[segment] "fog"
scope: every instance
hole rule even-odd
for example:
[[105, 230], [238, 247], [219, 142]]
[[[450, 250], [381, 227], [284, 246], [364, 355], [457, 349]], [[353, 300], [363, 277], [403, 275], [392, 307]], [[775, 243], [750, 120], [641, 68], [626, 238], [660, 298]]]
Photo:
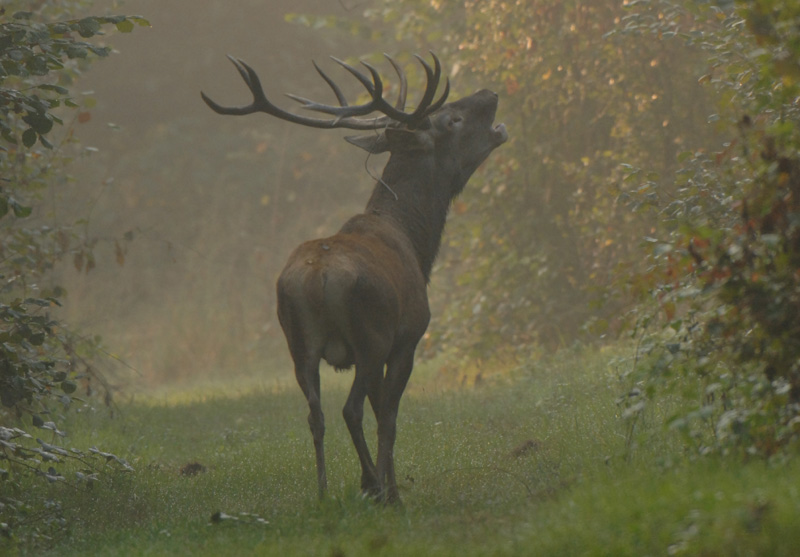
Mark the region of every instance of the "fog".
[[[80, 233], [97, 261], [93, 269], [66, 261], [53, 278], [66, 286], [65, 317], [71, 326], [87, 334], [100, 334], [110, 355], [105, 363], [142, 383], [236, 374], [289, 374], [290, 365], [274, 311], [274, 280], [293, 245], [317, 235], [333, 233], [348, 216], [362, 209], [371, 187], [361, 151], [347, 147], [342, 132], [304, 129], [261, 114], [238, 118], [217, 116], [200, 100], [201, 90], [223, 105], [249, 104], [251, 95], [225, 54], [241, 57], [258, 71], [267, 94], [285, 107], [292, 107], [284, 92], [330, 101], [331, 94], [311, 65], [312, 58], [326, 64], [328, 56], [356, 57], [380, 48], [342, 33], [318, 32], [285, 21], [286, 13], [330, 13], [358, 17], [344, 3], [318, 0], [239, 1], [213, 0], [130, 0], [126, 2], [95, 2], [92, 14], [120, 13], [142, 15], [152, 24], [127, 34], [110, 31], [104, 41], [116, 50], [109, 58], [95, 62], [76, 88], [95, 102], [87, 122], [74, 125], [81, 145], [99, 149], [70, 168], [77, 180], [58, 195], [89, 221]], [[334, 73], [352, 94], [359, 89], [339, 73]], [[379, 170], [380, 160], [369, 162]]]
[[[268, 96], [284, 107], [293, 105], [283, 92], [334, 103], [333, 95], [310, 63], [319, 61], [354, 100], [364, 89], [327, 56], [356, 60], [387, 51], [408, 68], [411, 86], [420, 72], [409, 53], [433, 47], [441, 56], [456, 98], [479, 87], [500, 93], [497, 121], [509, 124], [510, 139], [474, 176], [452, 212], [429, 290], [433, 317], [420, 353], [447, 353], [479, 359], [556, 349], [578, 340], [612, 337], [624, 330], [648, 278], [633, 286], [629, 277], [647, 277], [649, 263], [641, 239], [669, 236], [672, 224], [658, 213], [660, 204], [683, 194], [669, 179], [680, 166], [679, 153], [703, 152], [723, 139], [707, 120], [715, 101], [703, 82], [708, 57], [694, 46], [678, 40], [651, 40], [650, 14], [620, 31], [627, 8], [616, 3], [563, 5], [558, 2], [533, 12], [524, 4], [420, 3], [413, 14], [380, 4], [321, 1], [226, 2], [219, 0], [130, 1], [125, 3], [97, 2], [91, 12], [141, 14], [152, 24], [127, 35], [112, 31], [104, 38], [117, 52], [95, 63], [75, 88], [92, 100], [65, 129], [74, 130], [84, 145], [98, 148], [69, 168], [76, 180], [54, 192], [53, 207], [89, 219], [77, 231], [86, 257], [62, 264], [52, 279], [68, 289], [64, 318], [79, 331], [103, 334], [105, 345], [142, 384], [234, 374], [291, 377], [286, 348], [275, 315], [274, 283], [291, 249], [304, 240], [331, 234], [363, 207], [383, 163], [342, 141], [346, 131], [308, 129], [261, 114], [238, 117], [216, 115], [200, 100], [201, 90], [222, 105], [248, 105], [252, 96], [225, 54], [244, 59], [258, 72]], [[382, 32], [342, 30], [288, 24], [287, 13], [328, 14], [357, 22], [382, 21]], [[379, 55], [372, 59], [388, 77], [386, 94], [391, 96], [392, 70]], [[626, 169], [648, 169], [644, 186]], [[432, 21], [447, 21], [447, 27], [433, 29]], [[666, 19], [665, 26], [686, 24]]]

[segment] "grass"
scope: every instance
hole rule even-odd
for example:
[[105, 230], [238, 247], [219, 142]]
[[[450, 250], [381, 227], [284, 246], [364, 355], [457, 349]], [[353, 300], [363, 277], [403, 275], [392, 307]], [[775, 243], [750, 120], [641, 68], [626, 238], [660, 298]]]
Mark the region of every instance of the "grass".
[[[470, 371], [484, 377], [476, 386], [453, 388], [462, 379], [441, 380], [448, 375], [432, 364], [421, 367], [401, 405], [396, 456], [403, 508], [384, 508], [358, 496], [358, 464], [340, 413], [352, 375], [325, 373], [323, 385], [330, 497], [317, 502], [312, 446], [306, 422], [307, 409], [299, 390], [289, 383], [164, 392], [126, 403], [114, 420], [102, 412], [85, 411], [67, 418], [71, 446], [96, 446], [127, 458], [137, 471], [132, 474], [106, 474], [96, 489], [65, 492], [62, 485], [53, 487], [72, 519], [66, 535], [56, 538], [50, 548], [19, 546], [18, 552], [57, 555], [454, 555], [792, 555], [800, 545], [800, 487], [797, 463], [791, 459], [774, 463], [688, 458], [680, 441], [661, 425], [677, 401], [654, 403], [636, 424], [633, 437], [616, 399], [629, 388], [609, 364], [612, 354], [595, 353], [566, 355], [548, 363]], [[182, 466], [198, 461], [206, 470], [192, 477], [180, 474]], [[217, 511], [240, 519], [210, 523]], [[238, 513], [249, 513], [266, 520], [266, 524]], [[374, 437], [374, 421], [366, 427]]]

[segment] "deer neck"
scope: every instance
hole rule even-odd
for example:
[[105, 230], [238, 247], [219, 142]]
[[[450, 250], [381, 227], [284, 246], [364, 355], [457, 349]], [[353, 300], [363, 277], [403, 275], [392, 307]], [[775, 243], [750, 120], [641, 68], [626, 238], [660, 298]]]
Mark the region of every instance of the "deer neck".
[[448, 178], [436, 172], [435, 165], [420, 165], [418, 160], [415, 165], [409, 161], [400, 161], [395, 164], [390, 160], [375, 188], [364, 212], [390, 219], [407, 236], [413, 246], [422, 272], [426, 280], [429, 280], [433, 264], [438, 253], [449, 209], [453, 196], [446, 194], [451, 190]]

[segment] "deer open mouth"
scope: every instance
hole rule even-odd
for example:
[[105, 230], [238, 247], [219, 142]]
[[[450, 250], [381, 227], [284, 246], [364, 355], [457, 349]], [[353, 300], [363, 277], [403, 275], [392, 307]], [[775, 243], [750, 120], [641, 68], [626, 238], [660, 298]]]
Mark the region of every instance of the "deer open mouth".
[[492, 128], [493, 135], [497, 145], [503, 144], [507, 141], [509, 136], [504, 123], [499, 123]]

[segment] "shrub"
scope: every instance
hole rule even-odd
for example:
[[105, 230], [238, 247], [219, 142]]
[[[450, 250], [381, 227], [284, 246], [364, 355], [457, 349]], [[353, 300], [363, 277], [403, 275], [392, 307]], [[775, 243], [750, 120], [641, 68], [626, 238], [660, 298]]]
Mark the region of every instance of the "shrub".
[[676, 416], [672, 423], [687, 432], [701, 450], [743, 451], [768, 457], [799, 438], [800, 429], [800, 204], [800, 132], [796, 99], [800, 90], [800, 30], [794, 25], [800, 9], [794, 2], [740, 2], [726, 10], [707, 5], [692, 8], [708, 22], [700, 34], [682, 37], [701, 44], [709, 53], [708, 73], [700, 79], [715, 91], [719, 111], [711, 116], [732, 138], [715, 152], [711, 149], [681, 154], [684, 166], [674, 177], [679, 197], [663, 210], [672, 224], [654, 244], [650, 257], [655, 312], [643, 312], [639, 324], [644, 327], [656, 317], [667, 326], [659, 333], [661, 355], [652, 369], [651, 385], [667, 384], [681, 389], [688, 377], [699, 379], [700, 391], [694, 394], [695, 406], [687, 413]]
[[[65, 292], [59, 287], [44, 288], [41, 284], [55, 262], [71, 255], [88, 269], [93, 265], [90, 241], [75, 242], [78, 217], [72, 224], [55, 226], [36, 211], [41, 209], [41, 192], [65, 180], [71, 133], [58, 145], [51, 140], [55, 124], [62, 124], [58, 107], [78, 108], [67, 87], [90, 55], [106, 56], [110, 49], [82, 40], [101, 34], [103, 26], [114, 25], [119, 31], [129, 32], [135, 23], [146, 24], [143, 19], [123, 16], [74, 18], [53, 22], [37, 21], [46, 13], [64, 15], [57, 2], [43, 2], [38, 12], [19, 12], [9, 15], [0, 7], [0, 217], [3, 227], [0, 236], [0, 413], [0, 481], [3, 487], [0, 499], [0, 530], [7, 539], [17, 534], [38, 539], [64, 523], [59, 503], [30, 489], [31, 477], [41, 477], [45, 482], [92, 483], [101, 467], [96, 462], [113, 461], [123, 469], [130, 469], [123, 459], [94, 449], [84, 452], [59, 446], [63, 435], [56, 423], [59, 408], [69, 408], [76, 396], [81, 383], [87, 396], [99, 387], [110, 398], [109, 388], [86, 356], [97, 350], [99, 341], [72, 333], [50, 314]], [[35, 438], [31, 430], [50, 440]], [[68, 481], [67, 469], [74, 470]]]

